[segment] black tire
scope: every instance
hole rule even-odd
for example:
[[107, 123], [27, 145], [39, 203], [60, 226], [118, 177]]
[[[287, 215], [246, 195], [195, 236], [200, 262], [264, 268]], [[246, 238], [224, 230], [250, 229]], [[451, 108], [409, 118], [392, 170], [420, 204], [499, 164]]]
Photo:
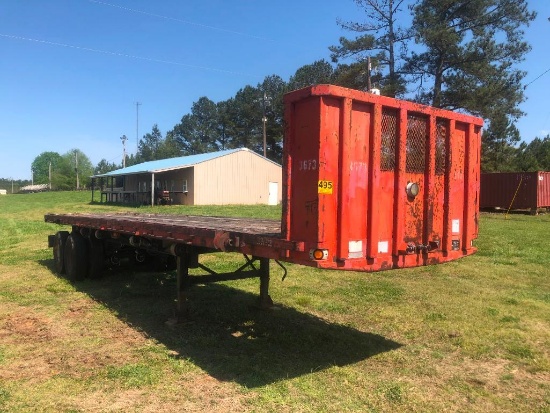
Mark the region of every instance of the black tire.
[[87, 276], [88, 266], [88, 252], [87, 243], [80, 233], [73, 231], [67, 238], [64, 251], [64, 258], [66, 277], [71, 281], [77, 281], [82, 280]]
[[55, 234], [55, 241], [53, 247], [53, 254], [55, 270], [57, 273], [61, 275], [65, 273], [64, 253], [66, 241], [69, 235], [69, 231], [60, 231]]
[[151, 266], [152, 270], [156, 272], [163, 272], [172, 271], [177, 268], [177, 257], [170, 255], [159, 254], [152, 257]]
[[169, 271], [173, 271], [177, 269], [177, 258], [176, 256], [168, 255], [166, 259], [166, 270]]
[[88, 277], [91, 279], [95, 279], [100, 278], [104, 270], [105, 266], [104, 246], [103, 241], [96, 238], [92, 235], [89, 240], [89, 252], [88, 256], [89, 260], [88, 267]]

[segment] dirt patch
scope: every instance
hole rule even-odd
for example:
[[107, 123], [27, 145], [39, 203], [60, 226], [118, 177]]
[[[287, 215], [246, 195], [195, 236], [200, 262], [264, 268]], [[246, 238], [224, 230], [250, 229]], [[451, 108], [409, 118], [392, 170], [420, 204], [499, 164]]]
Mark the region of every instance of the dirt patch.
[[7, 340], [13, 340], [19, 342], [24, 341], [39, 342], [50, 341], [54, 337], [50, 326], [51, 324], [51, 320], [31, 312], [26, 308], [18, 312], [10, 314], [3, 320], [3, 324], [0, 328], [0, 338], [2, 341]]
[[170, 413], [175, 411], [221, 413], [247, 411], [246, 401], [247, 396], [239, 392], [235, 385], [221, 382], [204, 373], [192, 375], [170, 383], [159, 384], [156, 389], [143, 390], [139, 389], [121, 390], [110, 393], [103, 391], [89, 393], [72, 399], [73, 407], [86, 411], [118, 412], [125, 411], [138, 411], [146, 413]]
[[[410, 383], [416, 398], [429, 403], [434, 400], [446, 400], [449, 405], [459, 410], [472, 411], [498, 411], [514, 402], [523, 403], [527, 400], [544, 402], [550, 381], [550, 374], [546, 372], [530, 373], [521, 366], [504, 359], [479, 360], [461, 356], [459, 352], [451, 355], [432, 367], [433, 369], [428, 377], [415, 377], [414, 382]], [[539, 386], [532, 386], [535, 381]]]
[[87, 323], [93, 316], [89, 311], [96, 303], [84, 299], [75, 301], [59, 319], [51, 319], [28, 307], [13, 306], [11, 310], [0, 317], [0, 340], [4, 345], [4, 361], [0, 366], [0, 379], [42, 381], [59, 374], [76, 378], [84, 378], [92, 376], [100, 369], [110, 365], [118, 365], [133, 361], [136, 357], [132, 349], [145, 345], [147, 338], [118, 320], [108, 319]]
[[12, 311], [0, 319], [0, 339], [9, 353], [4, 355], [5, 359], [0, 368], [0, 379], [16, 380], [22, 378], [38, 380], [51, 376], [55, 371], [45, 357], [51, 347], [51, 343], [57, 335], [52, 326], [51, 320], [34, 312], [28, 308], [14, 307]]
[[92, 300], [85, 298], [81, 298], [83, 299], [78, 299], [74, 301], [69, 305], [68, 310], [65, 314], [68, 318], [77, 319], [81, 320], [81, 319], [90, 315], [90, 312], [96, 304]]

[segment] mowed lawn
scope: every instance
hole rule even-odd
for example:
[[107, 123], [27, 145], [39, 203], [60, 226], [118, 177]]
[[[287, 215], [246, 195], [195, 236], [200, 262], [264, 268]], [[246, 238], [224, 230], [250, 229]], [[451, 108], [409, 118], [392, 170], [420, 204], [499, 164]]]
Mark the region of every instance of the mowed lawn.
[[[43, 221], [44, 213], [122, 211], [251, 216], [279, 219], [280, 208], [263, 206], [128, 208], [90, 204], [90, 192], [0, 195], [0, 411], [13, 412], [486, 412], [550, 412], [550, 215], [482, 213], [476, 255], [442, 265], [374, 273], [324, 271], [290, 264], [285, 281], [277, 264], [272, 265], [271, 297], [279, 304], [278, 310], [263, 312], [252, 309], [259, 287], [256, 279], [193, 287], [191, 294], [191, 321], [171, 327], [165, 324], [174, 309], [175, 274], [126, 271], [106, 274], [102, 279], [71, 283], [53, 273], [52, 251], [47, 247], [47, 237], [61, 228]], [[215, 254], [203, 258], [210, 265], [226, 270], [241, 264], [239, 255]]]

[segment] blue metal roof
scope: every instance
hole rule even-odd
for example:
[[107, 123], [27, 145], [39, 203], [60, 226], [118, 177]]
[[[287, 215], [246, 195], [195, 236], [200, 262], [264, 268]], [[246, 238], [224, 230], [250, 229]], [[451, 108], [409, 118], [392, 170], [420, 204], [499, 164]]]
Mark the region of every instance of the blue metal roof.
[[250, 151], [245, 148], [240, 148], [238, 149], [233, 149], [207, 153], [186, 156], [145, 162], [109, 172], [104, 174], [95, 175], [92, 177], [105, 177], [144, 173], [155, 173], [184, 168], [240, 151]]

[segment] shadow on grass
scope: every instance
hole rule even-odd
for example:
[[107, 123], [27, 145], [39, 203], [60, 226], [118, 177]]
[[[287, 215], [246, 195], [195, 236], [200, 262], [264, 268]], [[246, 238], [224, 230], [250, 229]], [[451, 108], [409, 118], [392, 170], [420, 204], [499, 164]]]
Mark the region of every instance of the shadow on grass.
[[[206, 286], [194, 286], [190, 291], [191, 317], [189, 322], [170, 328], [164, 323], [173, 310], [176, 287], [174, 274], [128, 273], [108, 275], [100, 280], [88, 280], [76, 283], [76, 288], [117, 313], [119, 318], [158, 341], [174, 352], [178, 358], [189, 360], [219, 380], [236, 382], [249, 388], [253, 388], [336, 366], [343, 366], [355, 363], [384, 352], [400, 348], [400, 344], [375, 334], [363, 332], [346, 326], [328, 322], [322, 319], [284, 306], [277, 310], [265, 311], [251, 310], [258, 296], [223, 284], [210, 284]], [[53, 270], [53, 261], [43, 261], [42, 264]]]

